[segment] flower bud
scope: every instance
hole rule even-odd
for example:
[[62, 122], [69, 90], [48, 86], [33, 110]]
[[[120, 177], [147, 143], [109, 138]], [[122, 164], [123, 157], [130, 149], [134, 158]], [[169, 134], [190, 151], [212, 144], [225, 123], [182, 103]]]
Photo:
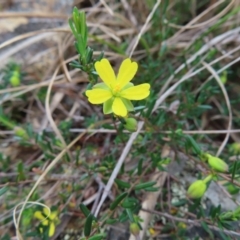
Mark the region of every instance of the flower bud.
[[20, 76], [19, 71], [14, 71], [10, 79], [10, 82], [13, 87], [15, 87], [19, 86], [21, 82], [20, 81]]
[[138, 236], [140, 232], [140, 229], [137, 223], [131, 223], [130, 226], [130, 230], [131, 234], [135, 235], [133, 236]]
[[217, 157], [215, 157], [209, 154], [204, 154], [206, 155], [209, 166], [213, 169], [220, 172], [228, 172], [229, 169], [227, 164], [224, 161]]
[[239, 154], [240, 152], [240, 143], [238, 142], [231, 144], [231, 147], [230, 147], [234, 154]]
[[137, 131], [137, 123], [136, 119], [132, 118], [126, 118], [124, 119], [126, 123], [124, 124], [124, 128], [129, 131], [132, 132], [133, 132]]
[[189, 186], [187, 193], [189, 197], [194, 199], [201, 198], [204, 194], [207, 188], [207, 187], [206, 183], [202, 180], [198, 180], [194, 182]]
[[185, 223], [181, 222], [179, 222], [177, 226], [178, 226], [178, 228], [182, 229], [186, 229], [187, 227], [187, 225]]
[[26, 130], [20, 127], [16, 127], [15, 126], [14, 131], [16, 135], [16, 136], [20, 137], [25, 140], [28, 140], [29, 138], [28, 134], [27, 134]]

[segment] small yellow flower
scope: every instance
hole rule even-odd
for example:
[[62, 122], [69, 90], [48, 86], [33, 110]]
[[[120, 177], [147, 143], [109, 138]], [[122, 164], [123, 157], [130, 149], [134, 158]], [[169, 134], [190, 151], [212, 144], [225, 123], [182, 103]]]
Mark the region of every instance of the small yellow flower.
[[[54, 235], [55, 231], [55, 226], [59, 221], [58, 216], [58, 212], [56, 211], [48, 212], [50, 211], [46, 208], [43, 208], [43, 212], [39, 211], [37, 211], [34, 213], [34, 217], [41, 221], [41, 223], [43, 226], [47, 226], [49, 230], [48, 235], [50, 237], [52, 237]], [[43, 231], [41, 227], [40, 229], [41, 233]]]
[[177, 226], [182, 229], [186, 229], [187, 227], [187, 225], [185, 223], [181, 222], [179, 222]]
[[156, 230], [155, 232], [154, 228], [149, 228], [149, 232], [151, 236], [155, 236], [156, 234]]
[[103, 104], [103, 110], [104, 114], [109, 114], [113, 112], [115, 115], [125, 117], [127, 116], [128, 111], [133, 111], [134, 108], [130, 100], [140, 100], [144, 99], [149, 96], [150, 92], [150, 84], [146, 83], [135, 86], [130, 82], [133, 78], [137, 71], [138, 67], [137, 63], [132, 61], [128, 58], [123, 61], [120, 67], [117, 77], [116, 76], [113, 69], [108, 60], [104, 58], [103, 60], [95, 62], [95, 68], [98, 74], [103, 81], [103, 83], [99, 83], [93, 86], [93, 90], [87, 90], [86, 95], [90, 103], [95, 104]]

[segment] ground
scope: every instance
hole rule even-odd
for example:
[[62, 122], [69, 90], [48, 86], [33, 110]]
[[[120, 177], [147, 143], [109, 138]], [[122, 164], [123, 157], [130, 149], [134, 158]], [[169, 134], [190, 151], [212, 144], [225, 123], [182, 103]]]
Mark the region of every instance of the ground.
[[[240, 215], [239, 204], [240, 200], [239, 187], [240, 120], [239, 105], [240, 101], [239, 34], [240, 0], [214, 0], [194, 1], [179, 0], [171, 1], [149, 0], [145, 1], [89, 0], [68, 1], [58, 0], [38, 1], [8, 0], [0, 2], [0, 178], [0, 236], [2, 240], [15, 239], [65, 239], [240, 239], [239, 224]], [[91, 104], [85, 93], [98, 81], [103, 81], [94, 64], [102, 58], [108, 59], [116, 74], [123, 60], [129, 58], [138, 64], [137, 72], [131, 81], [134, 85], [150, 84], [150, 96], [139, 101], [133, 101], [134, 111], [129, 111], [127, 118], [103, 113], [102, 104]], [[75, 40], [83, 45], [83, 39], [77, 40], [69, 24], [69, 19], [73, 19], [74, 6], [85, 13], [88, 32], [87, 50], [93, 49], [93, 55], [86, 64], [74, 45]], [[188, 187], [198, 180], [206, 187], [199, 198], [194, 198]], [[125, 125], [129, 118], [134, 119], [130, 128]], [[196, 187], [197, 194], [201, 193], [201, 187]], [[77, 23], [84, 22], [82, 18]]]

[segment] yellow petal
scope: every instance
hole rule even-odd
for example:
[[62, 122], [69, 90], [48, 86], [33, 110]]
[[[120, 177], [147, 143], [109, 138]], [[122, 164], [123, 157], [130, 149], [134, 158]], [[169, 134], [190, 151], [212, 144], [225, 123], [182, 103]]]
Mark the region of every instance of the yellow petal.
[[115, 114], [119, 116], [125, 117], [127, 114], [127, 109], [122, 100], [121, 99], [121, 98], [116, 97], [113, 102], [112, 109]]
[[131, 87], [122, 91], [120, 94], [121, 97], [131, 100], [141, 100], [149, 96], [150, 92], [150, 85], [146, 83]]
[[44, 209], [43, 207], [43, 213], [47, 216], [45, 217], [49, 217], [51, 213], [51, 210], [45, 207]]
[[112, 93], [108, 90], [102, 89], [93, 89], [91, 90], [87, 90], [86, 93], [87, 98], [88, 96], [88, 101], [93, 104], [99, 104], [103, 103], [112, 97]]
[[121, 65], [118, 73], [117, 80], [121, 87], [122, 88], [130, 81], [131, 81], [136, 73], [138, 68], [138, 64], [135, 62], [130, 62], [132, 61], [128, 58], [124, 60]]
[[55, 220], [56, 219], [57, 221], [58, 217], [57, 219], [58, 212], [56, 211], [52, 211], [49, 217], [50, 220]]
[[105, 84], [110, 88], [116, 84], [116, 77], [113, 69], [110, 63], [107, 59], [103, 58], [101, 61], [97, 61], [95, 64], [95, 68], [98, 74]]
[[55, 231], [55, 224], [52, 222], [49, 227], [49, 235], [48, 233], [49, 237], [52, 237], [54, 235]]
[[42, 225], [47, 226], [49, 225], [49, 221], [47, 220], [45, 220], [41, 222]]
[[40, 220], [43, 220], [47, 217], [44, 217], [41, 211], [37, 211], [34, 213], [34, 217]]

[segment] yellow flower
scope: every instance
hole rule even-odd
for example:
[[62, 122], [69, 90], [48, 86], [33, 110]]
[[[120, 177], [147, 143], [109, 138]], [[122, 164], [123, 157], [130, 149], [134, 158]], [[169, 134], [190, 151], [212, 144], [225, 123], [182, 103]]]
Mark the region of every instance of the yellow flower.
[[127, 116], [128, 111], [133, 111], [134, 108], [130, 100], [140, 100], [144, 99], [149, 96], [150, 92], [150, 84], [146, 83], [135, 86], [130, 82], [133, 78], [137, 71], [138, 67], [137, 63], [132, 61], [128, 58], [123, 61], [120, 67], [117, 77], [116, 76], [113, 69], [108, 60], [104, 58], [103, 60], [95, 62], [95, 68], [98, 74], [103, 81], [103, 83], [99, 83], [93, 86], [93, 90], [87, 90], [86, 95], [90, 103], [95, 104], [103, 104], [103, 110], [104, 114], [109, 114], [113, 112], [116, 115], [124, 117]]
[[156, 234], [156, 230], [155, 232], [154, 228], [149, 228], [149, 232], [151, 236], [155, 236]]
[[[50, 237], [52, 237], [54, 235], [55, 231], [55, 224], [57, 224], [59, 220], [57, 214], [58, 216], [58, 212], [56, 211], [48, 212], [50, 211], [46, 208], [43, 208], [43, 212], [39, 211], [37, 211], [34, 213], [34, 217], [41, 221], [41, 224], [44, 226], [48, 227], [49, 230], [48, 235]], [[41, 233], [43, 230], [41, 227], [40, 229]]]

